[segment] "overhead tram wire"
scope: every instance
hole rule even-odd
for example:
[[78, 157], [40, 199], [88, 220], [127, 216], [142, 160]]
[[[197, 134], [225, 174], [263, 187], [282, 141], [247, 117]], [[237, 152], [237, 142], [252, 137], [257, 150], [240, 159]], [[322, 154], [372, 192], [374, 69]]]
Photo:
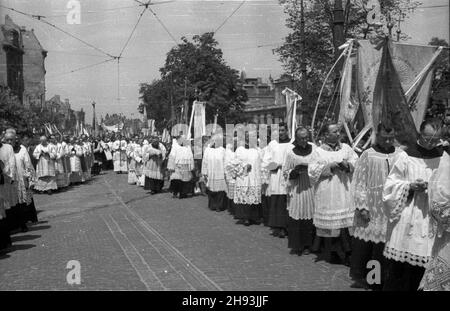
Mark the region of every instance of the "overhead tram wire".
[[45, 20], [40, 20], [44, 23], [62, 32], [71, 37], [100, 52], [112, 58], [116, 58], [113, 55], [107, 52], [106, 52], [99, 48], [89, 43], [84, 40], [77, 37], [73, 35], [61, 28]]
[[[115, 8], [105, 9], [98, 11], [88, 11], [82, 13], [84, 14], [94, 14], [108, 12], [115, 11], [132, 8], [137, 8], [141, 6], [142, 5], [135, 5], [133, 6], [119, 7]], [[50, 18], [65, 17], [68, 15], [66, 14], [62, 14], [58, 15], [48, 15], [43, 18]]]
[[178, 41], [176, 39], [168, 29], [162, 21], [153, 10], [149, 7], [148, 8], [150, 11], [155, 17], [161, 25], [169, 35], [175, 43], [176, 44], [178, 44]]
[[52, 78], [57, 77], [68, 74], [83, 70], [87, 69], [103, 64], [115, 60], [111, 58], [112, 59], [108, 59], [101, 62], [96, 63], [86, 66], [81, 67], [64, 73], [53, 75], [51, 75], [47, 78]]
[[[100, 57], [104, 57], [103, 55], [87, 54], [83, 53], [79, 53], [67, 51], [58, 50], [44, 49], [45, 51], [53, 53], [59, 53], [71, 55], [80, 56]], [[43, 49], [39, 48], [32, 48], [26, 47], [28, 48], [24, 48], [24, 51], [40, 51]]]
[[224, 20], [225, 21], [221, 23], [219, 27], [218, 26], [214, 32], [215, 35], [227, 22], [243, 5], [246, 1], [247, 0], [243, 0], [237, 8]]
[[117, 60], [117, 84], [118, 82], [117, 89], [117, 99], [119, 103], [120, 101], [120, 60], [122, 57], [124, 51], [131, 39], [137, 27], [138, 26], [143, 15], [147, 9], [147, 7], [144, 7], [144, 8], [140, 14], [138, 19], [131, 32], [119, 55], [119, 56], [113, 58]]
[[114, 59], [116, 57], [111, 54], [106, 52], [99, 48], [74, 35], [59, 27], [45, 20], [45, 16], [38, 15], [34, 15], [17, 10], [13, 8], [7, 7], [0, 4], [0, 8], [1, 7], [26, 16], [33, 19], [37, 20], [48, 25], [69, 36], [98, 51]]
[[124, 51], [131, 39], [137, 27], [140, 22], [141, 19], [147, 8], [144, 8], [140, 14], [138, 19], [132, 30], [132, 31], [129, 36], [120, 53], [118, 57], [119, 58], [121, 58]]

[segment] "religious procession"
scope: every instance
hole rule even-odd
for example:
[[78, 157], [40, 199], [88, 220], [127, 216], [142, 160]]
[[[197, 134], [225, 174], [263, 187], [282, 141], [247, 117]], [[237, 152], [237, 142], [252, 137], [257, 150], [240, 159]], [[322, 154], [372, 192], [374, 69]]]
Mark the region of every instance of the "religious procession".
[[[357, 4], [340, 1], [243, 1], [237, 6], [227, 2], [209, 1], [202, 7], [194, 1], [131, 2], [142, 11], [130, 33], [122, 33], [129, 25], [133, 6], [104, 9], [106, 0], [96, 0], [80, 10], [88, 27], [69, 32], [49, 22], [53, 8], [21, 5], [17, 0], [0, 7], [8, 12], [0, 29], [0, 66], [0, 124], [0, 290], [35, 290], [262, 291], [450, 291], [450, 77], [448, 32], [416, 27], [420, 22], [449, 18], [435, 9], [449, 6], [438, 1], [426, 5], [408, 1], [363, 1]], [[238, 10], [243, 10], [265, 37], [272, 33], [261, 16], [275, 16], [284, 22], [273, 29], [283, 43], [259, 43], [248, 51], [241, 41], [236, 47], [220, 35], [225, 25], [244, 37], [243, 24], [227, 24]], [[46, 77], [67, 63], [61, 46], [54, 46], [47, 33], [32, 29], [30, 20], [45, 27], [62, 42], [68, 37], [83, 45], [70, 51], [89, 59], [84, 50], [103, 54], [108, 60]], [[168, 35], [176, 45], [141, 63], [143, 51], [151, 48], [138, 27], [145, 12], [149, 10], [162, 30], [155, 35]], [[204, 12], [213, 12], [225, 20], [215, 30], [176, 39], [169, 30], [182, 23], [182, 16], [195, 16], [200, 20], [216, 20]], [[98, 22], [94, 16], [116, 11], [124, 14], [115, 21], [124, 27], [95, 33], [86, 29]], [[151, 8], [156, 5], [178, 22], [168, 27]], [[99, 47], [105, 36], [120, 52], [116, 56]], [[128, 39], [118, 46], [111, 32]], [[164, 65], [156, 70], [155, 59], [165, 59]], [[175, 28], [187, 32], [192, 21]], [[272, 47], [269, 54], [254, 52], [268, 46]], [[46, 101], [48, 89], [56, 94]]]

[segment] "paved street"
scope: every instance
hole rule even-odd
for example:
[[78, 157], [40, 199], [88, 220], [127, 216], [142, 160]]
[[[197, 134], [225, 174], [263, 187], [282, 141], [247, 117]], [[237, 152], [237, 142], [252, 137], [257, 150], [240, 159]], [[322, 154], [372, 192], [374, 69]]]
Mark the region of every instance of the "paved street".
[[[226, 212], [219, 213], [208, 210], [206, 196], [183, 200], [173, 199], [168, 192], [152, 196], [141, 188], [127, 185], [127, 176], [108, 172], [89, 182], [52, 195], [36, 195], [35, 200], [41, 222], [31, 227], [29, 232], [13, 235], [13, 250], [0, 258], [0, 290], [227, 290], [352, 290], [347, 267], [318, 261], [316, 255], [300, 256], [289, 255], [287, 240], [269, 236], [269, 229], [261, 225], [247, 227], [235, 224], [235, 220]], [[66, 280], [67, 264], [71, 260], [78, 260], [81, 265], [81, 285], [69, 285]]]

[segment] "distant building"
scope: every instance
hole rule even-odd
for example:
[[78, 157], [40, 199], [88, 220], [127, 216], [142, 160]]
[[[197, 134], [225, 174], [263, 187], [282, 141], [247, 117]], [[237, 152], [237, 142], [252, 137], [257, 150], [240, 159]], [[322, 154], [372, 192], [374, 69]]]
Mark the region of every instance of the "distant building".
[[22, 35], [24, 48], [23, 63], [24, 85], [24, 90], [23, 101], [25, 106], [42, 106], [45, 102], [45, 76], [46, 72], [45, 67], [45, 59], [48, 53], [42, 47], [39, 41], [36, 37], [33, 28], [31, 31], [22, 29]]
[[51, 114], [52, 118], [51, 119], [55, 120], [55, 125], [64, 130], [74, 130], [78, 121], [85, 125], [85, 113], [82, 108], [80, 111], [76, 111], [72, 110], [70, 104], [69, 99], [65, 99], [64, 101], [61, 101], [60, 95], [55, 95], [50, 99], [46, 101], [43, 108], [46, 112]]
[[21, 31], [20, 27], [14, 23], [10, 17], [6, 15], [4, 24], [0, 26], [0, 86], [9, 88], [13, 94], [17, 96], [22, 103], [23, 98], [24, 85], [23, 74], [23, 56], [24, 52]]
[[29, 106], [43, 106], [45, 102], [45, 66], [44, 64], [47, 53], [42, 47], [35, 35], [33, 30], [28, 30], [24, 27], [20, 27], [14, 23], [10, 17], [6, 14], [4, 24], [0, 25], [0, 86], [9, 88], [13, 94], [17, 96], [22, 104]]
[[283, 76], [276, 80], [269, 78], [269, 83], [263, 83], [261, 78], [247, 78], [245, 72], [241, 72], [241, 83], [243, 83], [243, 89], [246, 90], [248, 96], [248, 100], [244, 105], [245, 121], [257, 124], [271, 124], [285, 121], [286, 115], [286, 105], [285, 96], [281, 93], [286, 87], [293, 88], [293, 80], [288, 76]]

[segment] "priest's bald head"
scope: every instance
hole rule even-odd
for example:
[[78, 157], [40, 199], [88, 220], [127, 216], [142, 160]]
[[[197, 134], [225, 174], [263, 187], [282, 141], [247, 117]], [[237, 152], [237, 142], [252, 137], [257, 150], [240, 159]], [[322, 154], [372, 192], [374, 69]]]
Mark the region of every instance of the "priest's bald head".
[[4, 139], [6, 143], [11, 145], [14, 146], [16, 141], [16, 135], [15, 131], [9, 131], [7, 130], [5, 134]]
[[325, 139], [327, 143], [329, 143], [334, 144], [339, 142], [341, 138], [341, 125], [339, 124], [328, 124], [325, 129]]
[[420, 133], [418, 141], [418, 144], [424, 148], [430, 150], [435, 148], [441, 143], [442, 127], [442, 122], [437, 119], [428, 119], [423, 121], [420, 127]]
[[11, 133], [15, 135], [16, 135], [16, 130], [13, 128], [8, 128], [7, 130], [6, 128], [5, 134]]
[[46, 144], [47, 146], [47, 137], [45, 135], [41, 135], [43, 136], [40, 136], [40, 143], [45, 146]]

